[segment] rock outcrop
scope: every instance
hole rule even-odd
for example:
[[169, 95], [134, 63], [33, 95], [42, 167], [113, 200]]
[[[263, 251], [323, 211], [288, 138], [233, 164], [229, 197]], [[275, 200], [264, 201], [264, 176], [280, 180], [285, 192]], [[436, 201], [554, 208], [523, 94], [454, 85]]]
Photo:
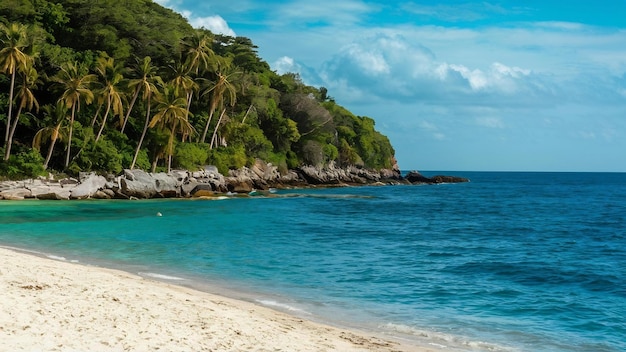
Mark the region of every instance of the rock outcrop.
[[416, 171], [410, 171], [404, 178], [406, 181], [412, 184], [429, 184], [452, 183], [458, 183], [469, 182], [469, 179], [461, 177], [437, 175], [438, 176], [429, 177], [423, 176], [420, 172]]
[[81, 174], [79, 180], [68, 178], [60, 180], [44, 179], [0, 182], [0, 199], [17, 200], [29, 198], [62, 200], [67, 199], [85, 199], [89, 198], [104, 199], [134, 199], [186, 197], [212, 197], [222, 194], [247, 194], [257, 191], [266, 191], [272, 188], [288, 188], [330, 186], [366, 185], [428, 184], [468, 182], [465, 178], [450, 176], [442, 176], [426, 177], [416, 171], [411, 171], [403, 178], [397, 167], [387, 170], [371, 170], [352, 166], [340, 168], [332, 164], [325, 168], [305, 166], [281, 174], [275, 165], [257, 160], [253, 166], [229, 171], [227, 176], [221, 175], [215, 166], [207, 166], [198, 171], [175, 170], [169, 173], [149, 173], [142, 170], [124, 170], [119, 176], [111, 175], [106, 177], [92, 173]]

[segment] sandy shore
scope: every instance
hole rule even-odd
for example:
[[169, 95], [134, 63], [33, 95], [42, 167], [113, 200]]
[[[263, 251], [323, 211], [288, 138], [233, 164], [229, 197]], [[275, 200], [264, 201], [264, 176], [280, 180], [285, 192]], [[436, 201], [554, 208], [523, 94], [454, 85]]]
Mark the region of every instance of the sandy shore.
[[332, 327], [305, 320], [247, 302], [231, 299], [161, 282], [149, 280], [125, 272], [53, 260], [0, 248], [0, 350], [6, 351], [281, 351], [437, 351], [436, 347], [418, 346], [367, 333]]

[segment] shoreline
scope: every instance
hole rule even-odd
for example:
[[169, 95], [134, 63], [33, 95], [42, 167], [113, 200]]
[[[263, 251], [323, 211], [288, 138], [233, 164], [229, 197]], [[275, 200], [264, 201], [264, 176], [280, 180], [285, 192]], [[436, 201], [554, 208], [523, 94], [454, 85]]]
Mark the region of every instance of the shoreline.
[[328, 325], [248, 301], [235, 299], [173, 283], [156, 280], [122, 271], [47, 258], [18, 248], [0, 246], [0, 284], [4, 292], [0, 320], [0, 347], [13, 349], [62, 351], [71, 350], [153, 350], [159, 348], [170, 350], [254, 350], [258, 351], [282, 349], [292, 351], [404, 351], [427, 352], [444, 351], [440, 347], [423, 344], [377, 333]]

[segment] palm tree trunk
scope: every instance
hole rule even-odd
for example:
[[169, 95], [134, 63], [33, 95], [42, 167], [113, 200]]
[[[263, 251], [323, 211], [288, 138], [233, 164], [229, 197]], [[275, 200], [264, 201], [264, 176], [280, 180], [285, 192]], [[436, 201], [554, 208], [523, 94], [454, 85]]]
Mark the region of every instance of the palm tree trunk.
[[226, 111], [224, 108], [219, 118], [213, 133], [211, 140], [209, 149], [213, 149], [214, 143], [215, 143], [218, 130], [223, 117]]
[[22, 106], [21, 105], [18, 109], [17, 114], [10, 129], [10, 131], [6, 145], [5, 150], [5, 154], [4, 159], [5, 161], [9, 160], [11, 151], [12, 143], [14, 135], [19, 119], [22, 110]]
[[199, 141], [200, 143], [204, 143], [205, 141], [209, 126], [213, 116], [214, 110], [211, 110], [206, 124], [201, 137]]
[[51, 143], [49, 147], [47, 155], [43, 166], [45, 171], [48, 167], [48, 165], [52, 155], [55, 144], [58, 138], [58, 134], [60, 126], [60, 124], [56, 126], [51, 139]]
[[242, 124], [244, 124], [247, 117], [250, 112], [254, 106], [253, 105], [252, 103], [247, 110], [242, 120]]
[[131, 170], [133, 169], [135, 164], [144, 139], [148, 129], [151, 106], [150, 105], [151, 95], [148, 95], [147, 100], [147, 110], [145, 122], [143, 130], [132, 161], [130, 168]]
[[[16, 69], [14, 69], [11, 76], [11, 79], [9, 95], [9, 105], [8, 109], [6, 126], [5, 137], [5, 146], [6, 148], [9, 138], [9, 129], [10, 131], [12, 112], [13, 102], [14, 86], [16, 73]], [[9, 159], [4, 159], [7, 160]]]
[[65, 166], [66, 169], [69, 166], [71, 150], [71, 146], [73, 130], [73, 125], [75, 117], [75, 112], [76, 104], [75, 102], [72, 106], [71, 116], [69, 129], [68, 142], [66, 155]]
[[110, 112], [111, 104], [111, 98], [109, 97], [108, 99], [107, 108], [105, 112], [101, 126], [95, 140], [95, 142], [98, 142], [99, 138], [100, 138], [107, 120], [109, 112]]
[[100, 111], [103, 105], [104, 104], [100, 104], [91, 122], [91, 127], [94, 127], [98, 116], [99, 116]]
[[132, 99], [126, 115], [123, 122], [121, 129], [121, 133], [124, 133], [125, 127], [129, 118], [129, 116], [133, 108], [137, 98], [141, 89], [141, 86], [138, 86]]

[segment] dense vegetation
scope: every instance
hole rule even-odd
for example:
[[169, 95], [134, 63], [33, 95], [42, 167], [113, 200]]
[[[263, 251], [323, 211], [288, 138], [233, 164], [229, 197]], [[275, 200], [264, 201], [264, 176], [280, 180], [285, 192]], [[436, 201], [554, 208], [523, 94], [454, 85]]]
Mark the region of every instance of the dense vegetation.
[[305, 85], [296, 74], [277, 75], [257, 54], [256, 47], [249, 38], [217, 35], [205, 29], [194, 29], [179, 15], [149, 0], [3, 0], [0, 4], [0, 123], [4, 128], [4, 143], [1, 148], [0, 175], [13, 178], [37, 175], [48, 169], [74, 174], [83, 171], [119, 173], [123, 168], [140, 168], [153, 171], [174, 168], [194, 169], [205, 164], [217, 165], [221, 172], [251, 164], [257, 158], [276, 164], [282, 171], [305, 164], [320, 166], [333, 162], [340, 166], [354, 165], [372, 168], [392, 168], [394, 151], [386, 137], [376, 131], [372, 118], [357, 116], [336, 104], [325, 89]]

